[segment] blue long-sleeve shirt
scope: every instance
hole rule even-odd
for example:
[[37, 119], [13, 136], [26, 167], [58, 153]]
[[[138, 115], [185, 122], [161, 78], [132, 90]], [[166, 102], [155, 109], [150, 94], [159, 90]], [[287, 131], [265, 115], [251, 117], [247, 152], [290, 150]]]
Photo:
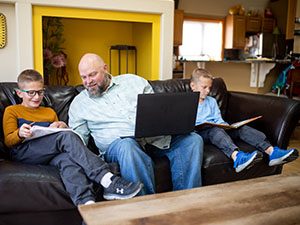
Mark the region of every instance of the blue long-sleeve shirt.
[[196, 126], [205, 122], [218, 123], [227, 124], [222, 118], [220, 110], [216, 101], [213, 97], [207, 96], [202, 103], [199, 103], [198, 106], [196, 121]]

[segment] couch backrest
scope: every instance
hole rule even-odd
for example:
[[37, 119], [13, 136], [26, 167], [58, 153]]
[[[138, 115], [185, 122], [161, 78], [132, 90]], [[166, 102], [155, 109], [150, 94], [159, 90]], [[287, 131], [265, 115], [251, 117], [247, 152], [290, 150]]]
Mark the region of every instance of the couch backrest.
[[[74, 98], [79, 92], [83, 90], [83, 85], [79, 85], [75, 87], [69, 86], [50, 86], [46, 87], [46, 92], [43, 100], [42, 105], [52, 107], [57, 113], [59, 119], [63, 121], [68, 122], [68, 112], [70, 104]], [[15, 91], [17, 87], [17, 82], [1, 82], [0, 85], [0, 149], [4, 149], [3, 142], [3, 134], [2, 123], [4, 110], [7, 106], [21, 103], [21, 99], [17, 95]], [[182, 92], [191, 91], [189, 84], [189, 79], [171, 79], [162, 81], [158, 80], [154, 81], [149, 81], [153, 88], [155, 92]], [[227, 109], [227, 100], [228, 96], [226, 87], [224, 81], [220, 78], [215, 78], [213, 84], [211, 92], [211, 96], [216, 98], [221, 110], [222, 115], [224, 116]]]
[[[155, 92], [159, 93], [164, 92], [181, 92], [192, 91], [189, 84], [190, 83], [190, 79], [171, 79], [162, 81], [161, 80], [149, 81]], [[221, 111], [223, 117], [224, 117], [227, 109], [228, 97], [227, 89], [225, 84], [222, 78], [215, 78], [213, 82], [213, 85], [210, 94], [210, 96], [214, 97], [217, 101]]]
[[[190, 84], [190, 79], [170, 79], [166, 80], [159, 80], [149, 81], [149, 82], [153, 89], [155, 93], [170, 92], [188, 92], [192, 91], [189, 84]], [[210, 94], [210, 96], [214, 97], [217, 101], [221, 111], [223, 117], [226, 117], [225, 116], [227, 109], [228, 99], [228, 95], [227, 88], [222, 78], [215, 78], [213, 82], [213, 85]], [[84, 89], [83, 85], [79, 85], [75, 87], [77, 92], [80, 92]]]

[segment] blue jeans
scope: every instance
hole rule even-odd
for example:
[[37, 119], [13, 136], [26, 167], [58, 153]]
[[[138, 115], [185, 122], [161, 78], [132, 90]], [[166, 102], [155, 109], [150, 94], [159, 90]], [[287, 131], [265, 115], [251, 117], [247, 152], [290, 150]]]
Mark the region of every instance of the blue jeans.
[[211, 143], [217, 147], [222, 150], [227, 157], [231, 158], [231, 156], [234, 151], [240, 149], [235, 144], [232, 139], [236, 139], [238, 138], [252, 146], [253, 146], [258, 150], [264, 152], [267, 148], [271, 146], [264, 133], [246, 125], [245, 125], [237, 129], [232, 129], [227, 131], [227, 132], [223, 129], [218, 127], [214, 127], [202, 130], [197, 132], [200, 136], [201, 135], [205, 143], [206, 142]]
[[[172, 176], [173, 190], [181, 190], [202, 186], [201, 177], [201, 168], [203, 156], [203, 142], [201, 137], [195, 133], [192, 133], [187, 135], [180, 135], [172, 137], [170, 148], [166, 150], [156, 150], [152, 153], [158, 157], [167, 156], [170, 161], [171, 171]], [[115, 162], [119, 163], [122, 177], [133, 182], [141, 181], [145, 186], [140, 194], [151, 194], [155, 193], [154, 171], [153, 166], [153, 162], [149, 155], [145, 153], [135, 139], [129, 138], [125, 138], [123, 139], [116, 139], [109, 147], [105, 154], [105, 160], [108, 162]]]
[[99, 184], [102, 178], [109, 170], [108, 165], [100, 158], [93, 153], [84, 145], [79, 137], [74, 132], [59, 132], [29, 141], [22, 143], [11, 150], [11, 154], [12, 160], [30, 164], [52, 165], [58, 168], [60, 172], [60, 175], [67, 191], [69, 193], [72, 200], [76, 205], [85, 203], [89, 200], [95, 200], [95, 195], [92, 186], [93, 186], [91, 180]]

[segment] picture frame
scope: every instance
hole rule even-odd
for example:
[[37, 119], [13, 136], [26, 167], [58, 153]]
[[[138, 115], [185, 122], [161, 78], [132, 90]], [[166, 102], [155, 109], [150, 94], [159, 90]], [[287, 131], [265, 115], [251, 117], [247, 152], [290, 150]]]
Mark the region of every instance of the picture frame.
[[0, 13], [0, 49], [4, 48], [6, 46], [7, 38], [7, 29], [6, 18], [4, 14], [2, 13]]

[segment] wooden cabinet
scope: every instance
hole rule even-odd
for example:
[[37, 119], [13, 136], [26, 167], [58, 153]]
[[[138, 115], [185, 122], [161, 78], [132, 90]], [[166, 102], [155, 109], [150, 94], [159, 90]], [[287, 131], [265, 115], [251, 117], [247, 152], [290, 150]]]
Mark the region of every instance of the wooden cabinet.
[[274, 28], [275, 22], [276, 21], [272, 18], [263, 18], [262, 23], [262, 32], [267, 33], [272, 33]]
[[255, 33], [255, 32], [257, 33], [261, 32], [261, 27], [262, 21], [261, 17], [257, 16], [253, 17], [255, 16], [246, 16], [246, 32], [251, 32]]
[[245, 44], [246, 23], [246, 19], [245, 16], [232, 15], [228, 15], [227, 17], [226, 15], [226, 21], [225, 30], [226, 28], [225, 37], [225, 48], [233, 48], [240, 49], [244, 48]]
[[294, 35], [295, 23], [294, 25], [296, 14], [297, 4], [297, 0], [289, 0], [288, 3], [287, 21], [286, 35], [286, 39], [294, 39]]
[[183, 27], [184, 11], [182, 10], [178, 10], [176, 9], [174, 13], [174, 42], [174, 46], [178, 46], [182, 44], [182, 33]]
[[270, 7], [273, 14], [277, 20], [277, 25], [282, 33], [287, 37], [284, 38], [289, 39], [293, 39], [294, 37], [294, 22], [296, 14], [297, 2], [297, 0], [279, 0], [275, 1], [270, 1]]
[[293, 48], [293, 52], [297, 54], [300, 54], [300, 0], [297, 2], [297, 6], [295, 22], [294, 39]]

